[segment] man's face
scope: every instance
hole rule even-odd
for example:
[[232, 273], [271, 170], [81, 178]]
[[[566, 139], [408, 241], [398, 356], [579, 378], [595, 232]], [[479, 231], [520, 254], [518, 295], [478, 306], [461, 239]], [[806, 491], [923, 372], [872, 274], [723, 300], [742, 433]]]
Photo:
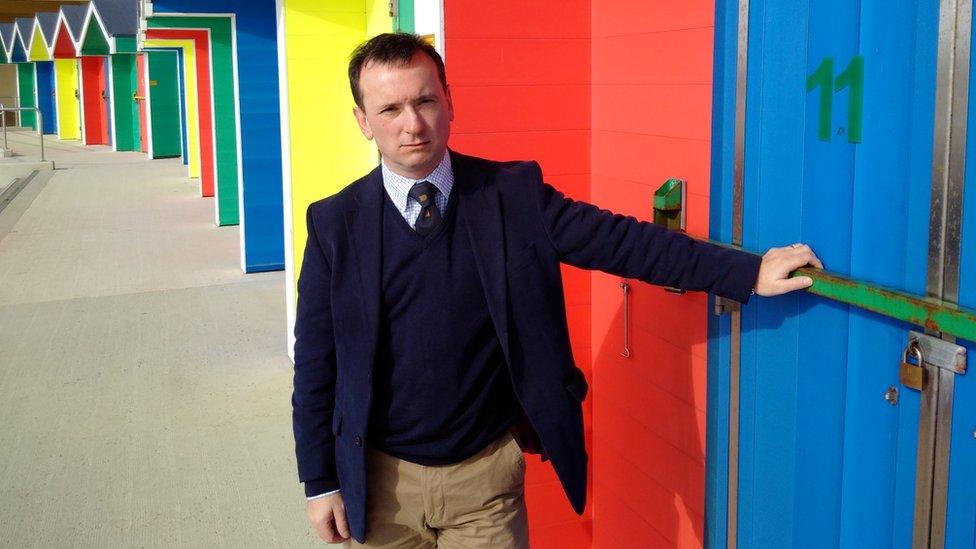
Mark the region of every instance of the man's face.
[[375, 141], [388, 168], [399, 175], [418, 180], [430, 174], [443, 158], [447, 147], [453, 110], [449, 92], [441, 84], [435, 63], [424, 53], [418, 52], [406, 66], [394, 66], [386, 64], [370, 63], [363, 67], [360, 74], [359, 87], [364, 108], [354, 107], [354, 113], [364, 136]]

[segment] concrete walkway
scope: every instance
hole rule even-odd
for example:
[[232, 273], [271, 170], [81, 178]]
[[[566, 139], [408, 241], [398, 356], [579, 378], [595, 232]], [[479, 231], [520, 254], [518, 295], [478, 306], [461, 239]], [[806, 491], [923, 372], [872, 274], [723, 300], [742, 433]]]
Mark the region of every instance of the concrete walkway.
[[[245, 275], [239, 270], [238, 228], [213, 226], [213, 199], [199, 198], [198, 183], [185, 178], [185, 168], [176, 160], [149, 161], [141, 154], [50, 141], [47, 151], [59, 169], [36, 176], [0, 215], [0, 547], [321, 547], [306, 525], [303, 494], [296, 478], [290, 419], [291, 365], [285, 353], [283, 273]], [[30, 153], [32, 135], [16, 134], [14, 148]]]

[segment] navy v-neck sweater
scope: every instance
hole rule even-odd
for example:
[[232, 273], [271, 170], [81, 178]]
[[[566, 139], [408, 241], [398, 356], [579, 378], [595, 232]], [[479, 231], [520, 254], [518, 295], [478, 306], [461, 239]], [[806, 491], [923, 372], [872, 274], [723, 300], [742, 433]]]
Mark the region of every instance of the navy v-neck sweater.
[[451, 195], [441, 224], [425, 237], [413, 231], [385, 193], [382, 238], [382, 309], [379, 345], [374, 373], [374, 396], [368, 436], [369, 446], [401, 459], [425, 465], [441, 465], [459, 462], [477, 453], [507, 430], [518, 416], [518, 406], [502, 351], [489, 312], [468, 236], [455, 190]]

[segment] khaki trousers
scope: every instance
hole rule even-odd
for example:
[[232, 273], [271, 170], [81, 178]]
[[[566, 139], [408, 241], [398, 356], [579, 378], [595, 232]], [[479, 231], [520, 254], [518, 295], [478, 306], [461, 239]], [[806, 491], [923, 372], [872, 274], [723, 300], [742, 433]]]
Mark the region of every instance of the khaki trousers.
[[470, 549], [489, 548], [528, 548], [528, 526], [524, 495], [525, 460], [521, 449], [509, 432], [475, 455], [460, 463], [443, 466], [424, 466], [401, 460], [374, 450], [367, 450], [367, 480], [366, 543], [360, 544], [354, 540], [345, 541], [345, 547]]

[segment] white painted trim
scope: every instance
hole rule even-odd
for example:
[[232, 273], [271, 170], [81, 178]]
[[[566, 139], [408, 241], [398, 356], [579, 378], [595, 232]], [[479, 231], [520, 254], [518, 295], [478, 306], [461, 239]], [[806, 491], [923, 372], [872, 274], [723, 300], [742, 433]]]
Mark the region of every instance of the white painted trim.
[[115, 69], [111, 55], [107, 57], [107, 67], [109, 79], [109, 112], [110, 128], [109, 128], [111, 144], [113, 152], [118, 152], [118, 139], [116, 121], [117, 121], [116, 100], [116, 95], [114, 85], [114, 73]]
[[435, 38], [435, 40], [440, 42], [439, 46], [435, 45], [443, 60], [446, 60], [446, 41], [445, 18], [445, 11], [444, 0], [440, 0], [440, 9], [439, 16], [440, 14], [439, 32]]
[[[188, 128], [190, 114], [185, 101], [185, 96], [189, 93], [186, 89], [186, 74], [187, 66], [185, 48], [175, 48], [177, 51], [172, 52], [176, 55], [176, 71], [175, 80], [177, 84], [177, 96], [179, 107], [178, 112], [182, 114], [179, 117], [181, 156], [181, 160], [186, 157], [188, 176], [189, 174], [190, 152], [187, 150], [190, 146], [189, 126]], [[186, 134], [186, 139], [185, 148], [183, 137]], [[199, 117], [199, 111], [195, 114]], [[199, 141], [199, 134], [196, 139]]]
[[[34, 106], [40, 111], [39, 98], [37, 63], [35, 62], [31, 62], [32, 68], [34, 75], [33, 96], [34, 94]], [[35, 111], [34, 123], [40, 133], [44, 135], [44, 130], [38, 119], [36, 112]], [[57, 106], [56, 95], [54, 103], [55, 107], [54, 120], [56, 128], [60, 127], [57, 117]], [[56, 71], [52, 61], [52, 71], [54, 71], [55, 78], [54, 76], [55, 85], [57, 84]], [[43, 119], [43, 112], [41, 117]], [[55, 89], [55, 95], [56, 93], [56, 87]]]
[[[14, 107], [20, 107], [21, 103], [20, 94], [20, 79], [19, 75], [20, 71], [19, 66], [15, 66], [14, 69], [15, 74], [16, 98], [17, 103]], [[23, 126], [21, 119], [21, 112], [17, 111], [15, 114], [15, 121], [18, 126]]]
[[144, 56], [144, 64], [145, 70], [143, 75], [145, 94], [143, 101], [145, 102], [146, 124], [146, 132], [147, 154], [150, 159], [155, 159], [154, 155], [152, 133], [152, 124], [151, 97], [149, 81], [151, 53], [147, 51]]
[[287, 38], [286, 33], [284, 0], [275, 0], [276, 5], [277, 23], [279, 94], [282, 159], [282, 182], [285, 255], [284, 259], [285, 265], [286, 335], [288, 355], [294, 363], [294, 346], [295, 342], [294, 329], [296, 318], [297, 295], [295, 289], [294, 239], [291, 158], [290, 133], [290, 112], [288, 88]]
[[239, 231], [240, 265], [242, 272], [246, 272], [245, 220], [244, 183], [242, 133], [242, 124], [240, 102], [240, 91], [236, 23], [236, 14], [231, 14], [231, 37], [234, 99], [237, 140], [238, 201], [239, 217]]

